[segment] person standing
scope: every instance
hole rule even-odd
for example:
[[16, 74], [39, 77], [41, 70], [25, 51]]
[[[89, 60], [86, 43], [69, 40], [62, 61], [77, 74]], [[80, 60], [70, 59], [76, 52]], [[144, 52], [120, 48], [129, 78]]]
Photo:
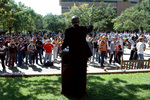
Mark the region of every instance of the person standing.
[[42, 52], [43, 46], [42, 48], [43, 45], [41, 40], [40, 42], [40, 37], [38, 37], [36, 43], [36, 49], [37, 47], [36, 54], [36, 64], [38, 64], [38, 53], [40, 57], [40, 62], [42, 65]]
[[61, 38], [62, 34], [60, 31], [58, 34], [59, 38]]
[[51, 63], [52, 49], [55, 47], [51, 44], [51, 40], [49, 39], [48, 39], [46, 44], [45, 44], [43, 48], [45, 49], [45, 54], [44, 63], [45, 65], [47, 58], [50, 64]]
[[29, 45], [28, 45], [27, 49], [29, 53], [29, 62], [31, 66], [34, 65], [35, 55], [36, 46], [35, 45], [33, 40], [31, 40]]
[[[93, 53], [93, 46], [91, 37], [89, 37], [88, 40], [88, 44], [92, 53]], [[89, 59], [89, 65], [91, 62], [91, 56]]]
[[51, 35], [52, 39], [54, 39], [56, 35], [55, 36], [55, 32], [54, 31]]
[[57, 55], [58, 51], [59, 43], [56, 37], [55, 36], [53, 43], [54, 47], [53, 52], [53, 57], [54, 61], [57, 60]]
[[148, 43], [150, 48], [150, 32], [149, 35], [147, 37]]
[[8, 44], [9, 57], [9, 62], [8, 67], [14, 67], [14, 63], [16, 58], [16, 45], [13, 38], [12, 40], [11, 38], [11, 41], [9, 45]]
[[100, 67], [103, 68], [104, 68], [104, 64], [103, 66], [104, 62], [104, 58], [106, 54], [106, 49], [107, 51], [106, 47], [107, 43], [106, 42], [106, 38], [107, 37], [103, 36], [101, 42], [100, 40], [99, 48], [101, 52], [101, 62]]
[[97, 50], [98, 52], [97, 47], [98, 47], [97, 44], [97, 40], [94, 36], [92, 40], [93, 48], [93, 55], [92, 60], [94, 63], [95, 56], [96, 54], [96, 61], [98, 61], [98, 54]]
[[123, 50], [119, 42], [120, 41], [117, 41], [116, 52], [116, 56], [115, 54], [116, 58], [115, 56], [116, 60], [115, 61], [119, 64], [121, 64], [121, 57], [123, 53]]
[[1, 62], [3, 69], [4, 72], [5, 70], [5, 66], [4, 62], [5, 58], [5, 54], [6, 48], [3, 44], [3, 42], [1, 38], [0, 40], [0, 56]]
[[[87, 42], [86, 41], [86, 35], [93, 30], [93, 26], [91, 22], [91, 24], [88, 28], [84, 26], [79, 26], [80, 23], [79, 18], [80, 17], [74, 16], [73, 16], [71, 20], [73, 27], [68, 28], [65, 32], [65, 38], [62, 47], [62, 49], [67, 48], [65, 47], [69, 46], [69, 64], [72, 71], [73, 69], [73, 73], [71, 73], [72, 79], [72, 83], [70, 87], [67, 88], [69, 89], [68, 91], [69, 93], [78, 97], [82, 97], [86, 92], [86, 80], [87, 62], [88, 58], [92, 56], [92, 54]], [[78, 38], [75, 38], [76, 37]]]
[[108, 41], [108, 38], [106, 38], [106, 45], [107, 49], [106, 52], [107, 50], [106, 55], [106, 59], [108, 56], [108, 54], [110, 58], [110, 43], [112, 43]]
[[27, 38], [24, 45], [25, 49], [26, 60], [26, 64], [28, 64], [29, 54], [28, 50], [27, 49], [27, 48], [29, 44], [29, 40]]
[[22, 38], [21, 40], [20, 38], [19, 43], [17, 47], [18, 55], [18, 66], [21, 66], [22, 65], [23, 57], [23, 53], [22, 55], [24, 48], [24, 46], [22, 42]]
[[119, 39], [119, 43], [121, 46], [123, 50], [124, 53], [124, 47], [123, 43], [124, 39], [123, 41], [123, 36], [120, 36]]
[[18, 54], [17, 47], [19, 43], [18, 39], [16, 37], [15, 41], [16, 49], [16, 55], [15, 62], [17, 65], [18, 59]]
[[[144, 38], [143, 37], [139, 37], [139, 42], [137, 43], [137, 54], [138, 54], [138, 60], [144, 60], [144, 52], [146, 48], [146, 45], [144, 44]], [[139, 65], [138, 68], [141, 68], [143, 66], [143, 63], [141, 64], [140, 63], [138, 65]], [[141, 65], [141, 66], [140, 66]]]
[[131, 39], [129, 39], [129, 41], [131, 44], [131, 51], [134, 47], [135, 44], [136, 46], [135, 38], [133, 35]]
[[114, 56], [114, 62], [112, 63], [115, 63], [115, 53], [117, 42], [116, 44], [116, 40], [113, 36], [113, 40], [110, 45], [110, 49], [111, 51], [109, 63], [111, 64], [113, 56]]
[[7, 65], [9, 56], [8, 45], [9, 44], [11, 39], [8, 38], [10, 37], [6, 37], [5, 45], [6, 49], [6, 54], [5, 65]]

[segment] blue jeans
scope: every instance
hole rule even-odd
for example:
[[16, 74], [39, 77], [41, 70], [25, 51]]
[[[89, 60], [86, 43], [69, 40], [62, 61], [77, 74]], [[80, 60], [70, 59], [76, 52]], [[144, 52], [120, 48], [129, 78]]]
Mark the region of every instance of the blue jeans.
[[18, 51], [16, 51], [16, 58], [15, 61], [17, 65], [18, 57]]
[[35, 60], [35, 54], [34, 57], [30, 51], [29, 53], [29, 62], [30, 64], [34, 64]]
[[102, 51], [101, 56], [101, 67], [103, 67], [104, 60], [106, 52], [107, 51]]
[[59, 54], [59, 50], [60, 48], [58, 46], [57, 57], [58, 59]]
[[9, 56], [8, 58], [9, 54], [8, 50], [6, 50], [6, 55], [5, 62], [6, 60], [5, 64], [7, 65], [8, 60]]
[[40, 61], [42, 64], [42, 50], [36, 50], [36, 63], [38, 63], [38, 53], [40, 57]]
[[[142, 54], [138, 54], [138, 60], [144, 60], [144, 55]], [[137, 63], [137, 67], [140, 68], [142, 68], [143, 64], [143, 63], [144, 62], [140, 63], [141, 62]]]
[[102, 62], [101, 61], [101, 57], [100, 59], [101, 55], [98, 55], [98, 63]]
[[30, 53], [25, 52], [26, 54], [26, 64], [28, 64], [29, 54]]
[[23, 62], [22, 55], [22, 51], [18, 51], [18, 64], [19, 66], [22, 65], [22, 60]]
[[92, 58], [93, 62], [96, 54], [96, 62], [98, 59], [98, 55], [97, 48], [93, 48], [93, 56]]

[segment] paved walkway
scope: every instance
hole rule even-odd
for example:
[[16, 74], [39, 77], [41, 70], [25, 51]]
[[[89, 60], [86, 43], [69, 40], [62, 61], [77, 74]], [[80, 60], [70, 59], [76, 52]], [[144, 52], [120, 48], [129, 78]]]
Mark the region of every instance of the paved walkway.
[[[34, 76], [39, 75], [60, 75], [61, 73], [61, 58], [58, 58], [58, 61], [54, 62], [54, 66], [48, 67], [46, 67], [40, 64], [39, 65], [35, 64], [35, 66], [24, 65], [20, 67], [17, 67], [16, 64], [14, 68], [8, 68], [6, 65], [6, 72], [2, 71], [2, 67], [0, 64], [0, 76], [16, 75], [29, 75], [33, 76], [36, 75]], [[90, 64], [88, 64], [87, 71], [87, 73], [101, 73], [116, 72], [121, 72], [121, 70], [116, 70], [116, 66], [118, 66], [118, 64], [110, 64], [112, 65], [108, 64], [109, 57], [107, 60], [105, 58], [105, 64], [103, 65], [107, 66], [106, 69], [107, 67], [107, 72], [106, 72], [102, 69], [100, 67], [98, 63], [96, 62], [94, 62]], [[124, 57], [123, 55], [124, 60], [128, 60], [130, 55], [130, 50], [126, 48], [124, 50]], [[147, 44], [147, 48], [144, 55], [144, 59], [149, 59], [150, 57], [150, 46], [149, 48]]]

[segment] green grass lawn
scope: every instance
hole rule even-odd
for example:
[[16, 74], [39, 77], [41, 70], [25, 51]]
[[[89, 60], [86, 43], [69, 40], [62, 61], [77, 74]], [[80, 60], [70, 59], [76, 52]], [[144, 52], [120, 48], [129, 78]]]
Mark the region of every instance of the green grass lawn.
[[[87, 95], [84, 96], [81, 100], [130, 100], [150, 100], [150, 73], [139, 73], [137, 74], [123, 74], [103, 75], [88, 75], [87, 78]], [[0, 77], [0, 100], [39, 100], [43, 99], [50, 100], [76, 100], [75, 98], [62, 95], [60, 92], [61, 88], [61, 77], [59, 76], [51, 76], [47, 77], [34, 77], [26, 78], [22, 77], [18, 78], [8, 78]]]

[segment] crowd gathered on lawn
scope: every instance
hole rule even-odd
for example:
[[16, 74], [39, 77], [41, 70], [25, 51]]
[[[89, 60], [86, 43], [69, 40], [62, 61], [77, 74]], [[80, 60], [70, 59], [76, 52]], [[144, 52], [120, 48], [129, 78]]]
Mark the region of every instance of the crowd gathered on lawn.
[[[65, 35], [64, 33], [60, 32], [57, 35], [55, 32], [49, 33], [44, 33], [40, 32], [37, 34], [21, 34], [23, 33], [18, 34], [12, 33], [14, 34], [4, 34], [0, 35], [0, 57], [3, 70], [7, 70], [5, 66], [8, 66], [8, 68], [13, 68], [15, 63], [16, 63], [18, 67], [23, 65], [24, 64], [33, 66], [35, 63], [38, 64], [42, 64], [42, 65], [48, 62], [55, 62], [59, 56], [60, 58], [62, 54], [62, 46]], [[130, 49], [131, 49], [129, 60], [143, 60], [144, 58], [144, 52], [146, 48], [146, 42], [147, 44], [148, 42], [148, 46], [147, 48], [150, 47], [150, 33], [140, 33], [132, 32], [134, 33], [126, 32], [122, 33], [114, 32], [107, 33], [98, 31], [95, 31], [86, 36], [86, 40], [93, 54], [88, 60], [88, 65], [92, 62], [98, 62], [100, 67], [104, 69], [104, 60], [108, 58], [109, 62], [109, 64], [116, 63], [121, 64], [121, 58], [123, 55], [125, 46]], [[77, 41], [78, 41], [78, 37], [74, 37]], [[52, 59], [53, 56], [53, 61]]]

